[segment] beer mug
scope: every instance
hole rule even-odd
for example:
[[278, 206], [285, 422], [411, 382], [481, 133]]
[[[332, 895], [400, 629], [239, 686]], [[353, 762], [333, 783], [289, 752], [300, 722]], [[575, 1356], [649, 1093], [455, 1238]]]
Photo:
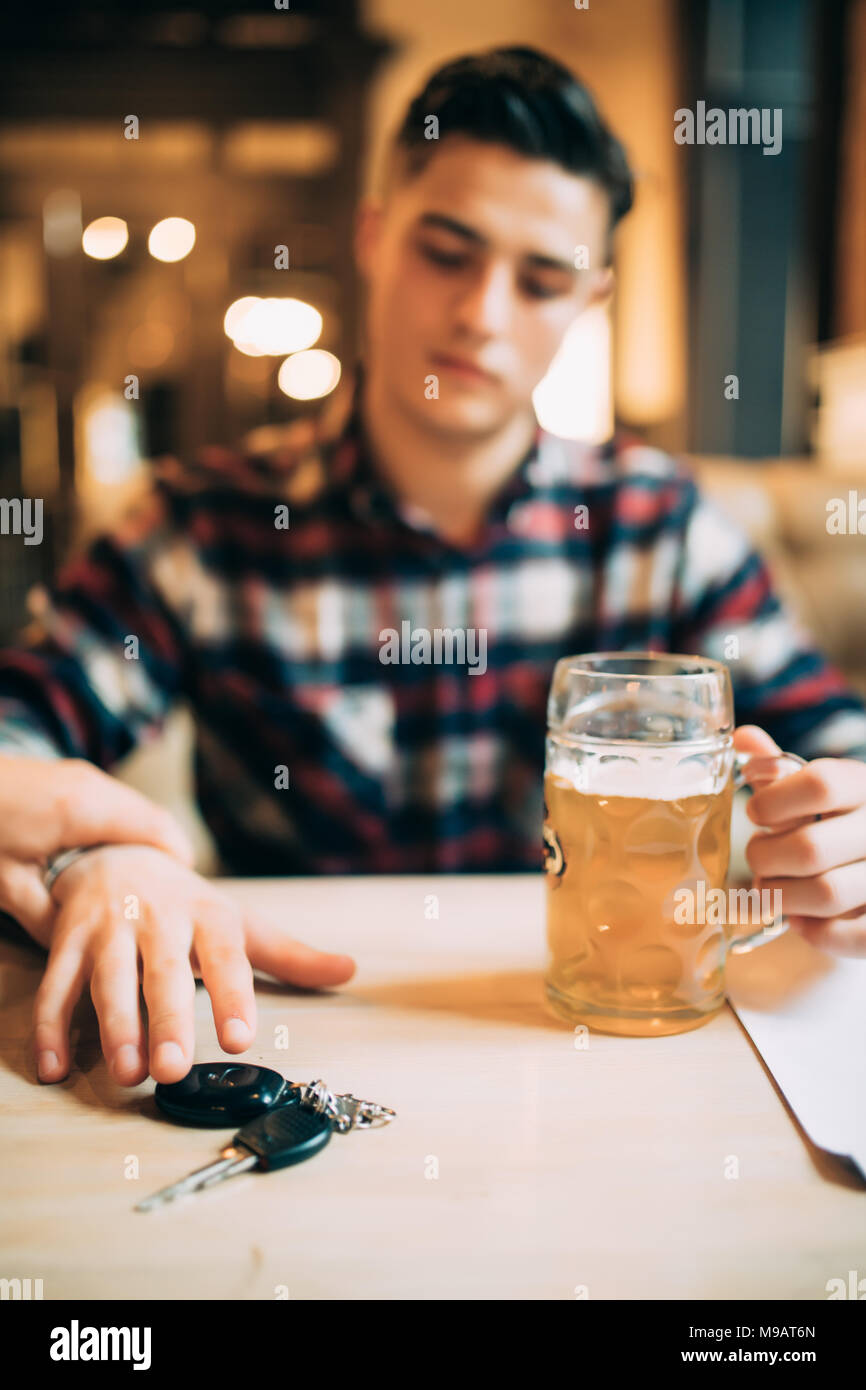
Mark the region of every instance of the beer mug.
[[[549, 694], [544, 787], [544, 832], [549, 960], [544, 984], [549, 1006], [559, 1017], [607, 1032], [635, 1036], [666, 1035], [698, 1027], [724, 1006], [724, 961], [729, 950], [748, 950], [778, 936], [787, 926], [757, 890], [727, 888], [733, 791], [744, 783], [741, 769], [751, 758], [733, 749], [734, 713], [730, 677], [725, 664], [691, 655], [598, 652], [559, 660]], [[802, 758], [788, 753], [762, 759], [771, 781], [805, 764]]]

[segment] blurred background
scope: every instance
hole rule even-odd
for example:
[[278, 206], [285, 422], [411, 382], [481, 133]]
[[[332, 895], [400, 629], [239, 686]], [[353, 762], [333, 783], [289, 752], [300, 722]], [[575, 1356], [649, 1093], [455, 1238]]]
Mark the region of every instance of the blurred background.
[[[238, 441], [254, 427], [279, 425], [319, 409], [360, 347], [359, 294], [351, 258], [352, 213], [406, 104], [432, 67], [463, 52], [522, 42], [550, 51], [587, 81], [628, 151], [639, 178], [636, 206], [619, 231], [614, 305], [582, 317], [535, 396], [541, 422], [562, 434], [600, 440], [617, 417], [655, 444], [688, 455], [706, 487], [748, 527], [770, 562], [778, 584], [852, 682], [866, 693], [866, 536], [827, 533], [827, 500], [866, 495], [866, 0], [589, 0], [437, 0], [435, 7], [398, 0], [305, 0], [197, 5], [141, 0], [136, 5], [41, 2], [2, 13], [0, 36], [0, 496], [44, 499], [44, 540], [28, 547], [20, 535], [0, 535], [0, 642], [10, 642], [26, 619], [31, 588], [50, 579], [63, 557], [111, 519], [158, 454]], [[769, 157], [759, 147], [680, 145], [674, 141], [674, 111], [718, 106], [783, 109], [783, 149]], [[160, 756], [182, 766], [183, 719]]]

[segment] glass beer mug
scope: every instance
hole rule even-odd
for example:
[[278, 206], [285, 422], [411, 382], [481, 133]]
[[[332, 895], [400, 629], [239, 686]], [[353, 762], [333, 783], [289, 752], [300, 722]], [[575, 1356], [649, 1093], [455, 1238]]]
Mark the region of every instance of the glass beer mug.
[[[638, 652], [589, 654], [557, 662], [548, 701], [544, 829], [549, 959], [544, 985], [550, 1007], [560, 1017], [611, 1033], [638, 1036], [668, 1035], [700, 1026], [724, 1005], [724, 967], [727, 950], [748, 950], [782, 933], [785, 920], [760, 911], [758, 890], [726, 890], [733, 791], [742, 783], [740, 764], [750, 760], [733, 749], [734, 712], [730, 676], [724, 664], [698, 657]], [[787, 753], [764, 760], [777, 766], [771, 777], [796, 770], [804, 760]]]

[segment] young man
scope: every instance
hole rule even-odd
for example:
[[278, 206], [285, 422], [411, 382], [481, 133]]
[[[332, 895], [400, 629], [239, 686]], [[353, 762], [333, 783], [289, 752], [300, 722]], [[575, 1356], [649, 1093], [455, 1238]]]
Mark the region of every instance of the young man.
[[[301, 947], [274, 924], [241, 915], [217, 885], [195, 875], [174, 830], [139, 798], [118, 796], [105, 771], [155, 731], [177, 697], [189, 699], [197, 725], [197, 794], [228, 874], [527, 870], [541, 865], [541, 791], [546, 693], [556, 658], [585, 650], [646, 648], [724, 656], [731, 635], [740, 641], [733, 672], [742, 748], [762, 756], [783, 747], [814, 761], [754, 796], [751, 814], [778, 833], [752, 839], [749, 861], [765, 888], [782, 887], [791, 922], [830, 950], [866, 950], [866, 713], [773, 597], [765, 567], [740, 534], [701, 498], [685, 470], [663, 454], [620, 439], [589, 449], [541, 432], [530, 399], [575, 315], [611, 291], [611, 234], [633, 199], [628, 163], [582, 86], [555, 62], [529, 49], [511, 49], [459, 60], [434, 75], [410, 107], [392, 155], [384, 197], [361, 207], [355, 251], [368, 292], [366, 353], [348, 397], [348, 417], [308, 456], [248, 457], [211, 449], [186, 468], [163, 460], [154, 488], [129, 518], [66, 567], [43, 604], [38, 634], [0, 656], [1, 901], [50, 952], [34, 1018], [41, 1079], [57, 1081], [69, 1072], [69, 1012], [89, 981], [107, 1060], [118, 1083], [179, 1079], [192, 1063], [194, 972], [203, 976], [224, 1050], [240, 1053], [254, 1040], [253, 966], [300, 985], [338, 984], [352, 973], [353, 961]], [[131, 842], [89, 850], [44, 887], [39, 863], [62, 848], [109, 839]], [[462, 635], [457, 660], [416, 660], [438, 628]], [[574, 247], [588, 247], [589, 269], [575, 269]], [[107, 836], [110, 796], [123, 821]], [[139, 1011], [139, 957], [149, 1036]], [[122, 911], [131, 894], [139, 907], [134, 921]], [[288, 501], [290, 526], [274, 524]]]

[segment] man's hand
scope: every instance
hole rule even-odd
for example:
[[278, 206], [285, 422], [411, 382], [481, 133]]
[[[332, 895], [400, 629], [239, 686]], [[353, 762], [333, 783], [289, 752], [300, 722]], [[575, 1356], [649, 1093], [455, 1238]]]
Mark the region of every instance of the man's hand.
[[[97, 1015], [102, 1049], [113, 1077], [120, 1085], [135, 1086], [150, 1074], [158, 1082], [177, 1082], [191, 1069], [194, 1047], [194, 975], [200, 975], [209, 993], [220, 1046], [226, 1053], [244, 1052], [254, 1040], [256, 1021], [252, 966], [304, 988], [318, 988], [344, 983], [355, 971], [351, 957], [317, 951], [292, 939], [273, 923], [240, 910], [227, 894], [165, 853], [151, 848], [112, 846], [93, 851], [65, 869], [55, 881], [54, 896], [59, 905], [46, 971], [37, 993], [34, 1011], [34, 1042], [41, 1081], [62, 1081], [70, 1067], [69, 1028], [71, 1013], [88, 981]], [[140, 985], [147, 1010], [147, 1037], [139, 997]]]
[[[754, 792], [746, 809], [750, 819], [770, 833], [757, 832], [750, 840], [745, 853], [759, 889], [782, 890], [782, 909], [791, 926], [816, 946], [839, 955], [866, 956], [866, 764], [853, 759], [820, 758]], [[757, 761], [746, 766], [745, 775], [749, 781], [749, 767], [759, 770], [760, 760], [782, 751], [766, 733], [752, 725], [738, 728], [733, 741], [737, 750], [754, 754]]]
[[143, 843], [160, 848], [187, 865], [193, 864], [194, 852], [187, 835], [170, 813], [83, 759], [47, 759], [0, 755], [0, 908], [13, 916], [39, 943], [47, 946], [54, 919], [54, 907], [43, 885], [40, 867], [45, 859], [65, 849], [102, 843]]

